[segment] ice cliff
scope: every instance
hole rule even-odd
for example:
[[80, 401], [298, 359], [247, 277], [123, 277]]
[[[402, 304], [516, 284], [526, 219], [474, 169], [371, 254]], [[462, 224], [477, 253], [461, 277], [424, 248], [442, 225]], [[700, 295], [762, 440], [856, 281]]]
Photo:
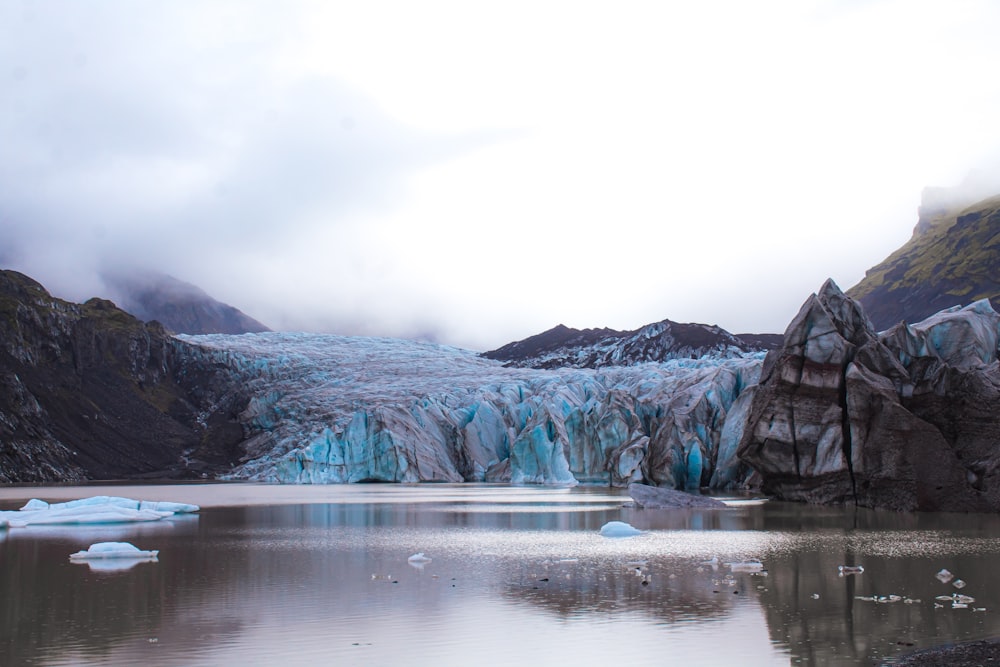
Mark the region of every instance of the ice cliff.
[[502, 481], [553, 484], [642, 482], [677, 488], [736, 486], [749, 472], [735, 456], [748, 404], [743, 392], [758, 381], [762, 354], [721, 359], [679, 360], [624, 368], [543, 370], [507, 367], [469, 351], [406, 340], [285, 333], [183, 336], [206, 361], [230, 366], [251, 401], [239, 417], [247, 435], [245, 455], [231, 473], [232, 478], [287, 483], [333, 483], [375, 481]]

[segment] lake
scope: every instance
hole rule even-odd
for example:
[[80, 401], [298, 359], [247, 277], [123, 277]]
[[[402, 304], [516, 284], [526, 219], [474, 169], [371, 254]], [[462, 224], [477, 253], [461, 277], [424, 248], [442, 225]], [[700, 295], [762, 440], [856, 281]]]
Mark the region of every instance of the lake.
[[[629, 498], [619, 489], [445, 485], [274, 486], [250, 484], [195, 484], [189, 485], [0, 487], [0, 509], [15, 509], [32, 496], [53, 502], [102, 494], [197, 503], [202, 512], [156, 523], [94, 527], [32, 527], [0, 530], [0, 665], [451, 665], [488, 664], [661, 665], [869, 665], [887, 662], [902, 651], [1000, 635], [1000, 520], [993, 515], [901, 514], [772, 502], [757, 504], [736, 500], [725, 510], [642, 510], [622, 506]], [[112, 571], [69, 561], [69, 554], [101, 541], [125, 541], [160, 552], [158, 560]], [[626, 521], [644, 532], [631, 538], [602, 538], [599, 528], [612, 520]], [[963, 608], [935, 598], [960, 592], [976, 599]], [[760, 559], [765, 572], [740, 571], [726, 564]], [[959, 589], [934, 577], [945, 568], [967, 584]], [[863, 573], [840, 576], [839, 566], [863, 566]], [[421, 565], [407, 562], [418, 551], [432, 560]]]

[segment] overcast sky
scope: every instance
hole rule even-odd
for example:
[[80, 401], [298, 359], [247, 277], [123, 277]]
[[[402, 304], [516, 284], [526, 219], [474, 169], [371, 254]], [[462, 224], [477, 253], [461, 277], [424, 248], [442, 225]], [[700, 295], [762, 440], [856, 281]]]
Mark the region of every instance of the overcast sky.
[[633, 328], [662, 319], [713, 323], [735, 332], [783, 331], [803, 300], [830, 276], [846, 289], [910, 236], [924, 185], [951, 185], [1000, 154], [1000, 2], [952, 0], [631, 2], [436, 2], [0, 0], [0, 266], [24, 271], [64, 298], [79, 300], [102, 294], [101, 270], [133, 265], [170, 273], [277, 329], [428, 338], [473, 349], [489, 349], [554, 326]]

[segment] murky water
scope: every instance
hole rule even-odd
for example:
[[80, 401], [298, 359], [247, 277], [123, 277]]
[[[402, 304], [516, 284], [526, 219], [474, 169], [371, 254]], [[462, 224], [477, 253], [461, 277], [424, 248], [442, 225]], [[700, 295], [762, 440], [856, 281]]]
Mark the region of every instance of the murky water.
[[[16, 509], [29, 497], [57, 500], [104, 494], [199, 503], [200, 514], [158, 524], [63, 528], [47, 527], [0, 530], [0, 665], [467, 665], [471, 664], [694, 665], [880, 664], [901, 651], [1000, 635], [1000, 520], [992, 515], [907, 515], [771, 503], [720, 510], [657, 511], [622, 508], [624, 497], [606, 489], [565, 489], [435, 485], [302, 487], [217, 484], [187, 486], [0, 488], [0, 509]], [[97, 541], [129, 541], [143, 549], [160, 549], [159, 561], [111, 571], [69, 562], [68, 555]], [[944, 567], [968, 583], [960, 592], [976, 600], [960, 610], [934, 597], [958, 591], [933, 576]], [[609, 520], [624, 520], [646, 532], [636, 538], [607, 539], [597, 532]], [[760, 558], [768, 573], [731, 572], [725, 563]], [[864, 565], [862, 575], [838, 576], [838, 565]], [[417, 551], [433, 559], [420, 568], [406, 562]]]

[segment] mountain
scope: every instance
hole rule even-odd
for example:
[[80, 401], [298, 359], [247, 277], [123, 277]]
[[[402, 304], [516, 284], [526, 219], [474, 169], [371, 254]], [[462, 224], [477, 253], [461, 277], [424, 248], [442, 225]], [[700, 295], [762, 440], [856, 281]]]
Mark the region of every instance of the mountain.
[[776, 334], [731, 334], [718, 326], [699, 324], [684, 324], [664, 320], [633, 331], [618, 331], [606, 328], [578, 330], [561, 325], [542, 333], [481, 354], [486, 358], [504, 362], [508, 366], [538, 368], [596, 368], [606, 366], [629, 366], [649, 362], [709, 356], [724, 358], [780, 347], [782, 337]]
[[157, 272], [136, 270], [109, 272], [101, 275], [109, 292], [108, 297], [123, 309], [145, 321], [157, 321], [174, 333], [198, 334], [220, 333], [235, 334], [269, 331], [268, 327], [250, 317], [234, 307], [216, 300], [196, 286]]
[[[863, 280], [847, 291], [847, 295], [860, 302], [877, 330], [884, 330], [902, 321], [917, 322], [943, 309], [988, 298], [995, 306], [1000, 305], [1000, 195], [984, 197], [985, 188], [966, 186], [956, 188], [928, 188], [924, 191], [917, 224], [909, 241], [878, 265], [870, 269]], [[993, 194], [1000, 192], [1000, 187], [994, 187]]]
[[192, 478], [226, 469], [238, 456], [243, 434], [234, 417], [241, 408], [239, 393], [229, 391], [227, 400], [219, 399], [223, 388], [229, 389], [231, 375], [225, 366], [193, 363], [193, 356], [184, 352], [188, 345], [171, 337], [158, 323], [145, 324], [107, 300], [93, 299], [79, 305], [52, 297], [39, 283], [15, 271], [0, 271], [0, 482], [29, 482], [137, 478]]

